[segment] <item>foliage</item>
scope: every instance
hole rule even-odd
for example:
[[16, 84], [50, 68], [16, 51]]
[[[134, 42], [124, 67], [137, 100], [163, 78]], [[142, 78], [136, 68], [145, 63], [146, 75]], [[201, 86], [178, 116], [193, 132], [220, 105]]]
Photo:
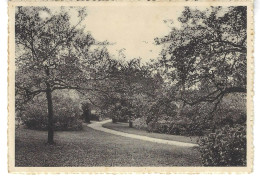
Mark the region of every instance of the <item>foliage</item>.
[[[228, 124], [231, 126], [238, 124], [245, 124], [246, 120], [246, 99], [244, 95], [234, 95], [230, 94], [223, 98], [223, 99], [216, 109], [215, 114], [211, 110], [214, 104], [205, 103], [201, 103], [196, 105], [182, 105], [180, 102], [175, 108], [174, 115], [170, 115], [174, 112], [172, 110], [170, 114], [164, 111], [155, 115], [151, 115], [153, 118], [149, 121], [147, 130], [151, 132], [155, 132], [172, 134], [177, 135], [201, 136], [210, 133], [208, 132], [213, 132], [217, 129], [221, 128]], [[165, 107], [166, 105], [169, 106], [169, 103], [160, 103], [159, 108], [162, 109], [170, 109], [169, 107]], [[154, 114], [155, 109], [148, 114]]]
[[175, 116], [177, 113], [177, 107], [175, 103], [175, 102], [172, 101], [172, 99], [165, 95], [166, 96], [158, 96], [159, 100], [158, 98], [150, 107], [149, 113], [147, 115], [147, 123], [148, 125], [151, 121], [155, 122], [158, 120], [162, 120], [162, 118], [166, 117], [166, 116], [170, 118]]
[[[75, 101], [74, 101], [70, 98], [62, 96], [61, 97], [59, 93], [53, 97], [53, 101], [55, 102], [54, 109], [55, 113], [54, 118], [54, 130], [81, 130], [82, 128], [82, 121], [80, 118], [80, 114], [81, 112], [78, 106]], [[47, 105], [42, 95], [39, 96], [29, 103], [27, 103], [25, 110], [21, 112], [22, 114], [22, 120], [23, 122], [29, 129], [46, 130], [48, 129], [48, 115], [46, 110], [43, 110]]]
[[134, 128], [147, 130], [146, 118], [144, 117], [140, 117], [142, 118], [137, 118], [133, 120], [133, 126]]
[[[246, 7], [238, 6], [229, 8], [221, 7], [211, 7], [204, 11], [199, 10], [186, 7], [182, 14], [178, 20], [180, 24], [180, 28], [173, 28], [169, 35], [162, 38], [155, 38], [156, 44], [164, 45], [159, 61], [156, 67], [162, 69], [165, 78], [170, 81], [174, 87], [178, 92], [175, 99], [183, 101], [186, 105], [197, 105], [200, 103], [207, 103], [211, 105], [208, 113], [214, 112], [221, 101], [226, 95], [231, 94], [246, 93], [246, 59], [247, 49], [246, 38], [247, 40], [246, 23], [247, 11]], [[208, 116], [209, 120], [213, 116]]]
[[151, 121], [147, 126], [147, 131], [150, 132], [163, 133], [175, 135], [192, 136], [200, 136], [204, 134], [203, 130], [205, 130], [204, 126], [203, 125], [199, 125], [196, 123], [192, 121], [187, 118], [181, 117], [182, 116], [177, 116], [173, 118], [168, 116], [161, 116], [161, 117], [159, 120], [155, 121]]
[[[83, 29], [79, 26], [86, 16], [86, 13], [84, 9], [79, 9], [78, 21], [76, 25], [70, 24], [70, 15], [63, 9], [62, 9], [56, 13], [50, 11], [50, 9], [43, 7], [17, 7], [15, 21], [16, 58], [16, 93], [18, 105], [32, 98], [42, 92], [46, 92], [48, 85], [51, 91], [53, 91], [60, 89], [75, 89], [87, 74], [82, 72], [83, 64], [78, 51], [79, 46], [83, 49], [89, 49], [95, 42], [95, 41], [90, 34], [84, 34]], [[46, 17], [42, 17], [41, 14], [47, 14]]]
[[200, 143], [199, 142], [202, 161], [204, 166], [246, 166], [246, 129], [245, 125], [240, 125], [238, 124], [232, 127], [228, 125], [227, 125], [221, 129], [217, 129], [215, 133], [211, 133], [206, 136], [201, 138]]
[[[151, 103], [150, 110], [147, 114], [148, 131], [155, 132], [179, 135], [204, 135], [214, 131], [227, 124], [231, 125], [240, 124], [244, 124], [246, 120], [246, 103], [245, 99], [246, 87], [246, 41], [247, 37], [246, 32], [246, 7], [212, 7], [202, 11], [192, 8], [186, 7], [179, 19], [180, 27], [174, 27], [169, 35], [162, 38], [156, 38], [155, 41], [158, 45], [163, 45], [160, 58], [153, 68], [157, 71], [161, 71], [164, 82], [168, 84], [168, 88], [160, 91], [162, 95], [157, 95], [155, 101]], [[177, 106], [170, 106], [172, 104]]]
[[101, 102], [101, 109], [106, 112], [105, 116], [112, 118], [113, 122], [121, 121], [122, 122], [126, 122], [135, 118], [141, 117], [145, 109], [148, 96], [152, 94], [155, 88], [153, 78], [147, 66], [142, 66], [139, 59], [134, 59], [127, 61], [112, 61], [108, 68], [111, 70], [107, 70], [109, 77], [107, 80], [105, 88], [101, 89], [105, 89], [106, 93], [100, 93], [99, 98]]
[[216, 111], [219, 114], [214, 116], [214, 120], [215, 120], [217, 126], [221, 126], [229, 124], [230, 126], [237, 124], [246, 124], [246, 118], [247, 120], [246, 111], [247, 113], [246, 106], [246, 95], [240, 94], [242, 95], [234, 95], [230, 94], [223, 98], [223, 99]]
[[[52, 93], [57, 90], [70, 89], [83, 90], [84, 92], [93, 90], [91, 82], [95, 81], [97, 77], [95, 71], [98, 67], [92, 65], [97, 56], [99, 59], [95, 64], [97, 64], [105, 58], [107, 58], [106, 54], [99, 50], [94, 50], [90, 51], [91, 46], [100, 44], [89, 34], [84, 32], [84, 27], [80, 24], [84, 21], [87, 14], [85, 8], [77, 7], [62, 7], [57, 11], [53, 11], [45, 7], [24, 7], [20, 6], [16, 8], [15, 17], [15, 30], [16, 52], [16, 60], [15, 58], [16, 68], [15, 75], [16, 109], [22, 109], [24, 104], [32, 99], [36, 96], [42, 93], [46, 94], [48, 114], [48, 143], [53, 144], [54, 117], [53, 108]], [[76, 11], [77, 15], [73, 19], [73, 24], [71, 20], [70, 10]]]
[[22, 118], [21, 116], [22, 123], [24, 123], [27, 128], [32, 129], [43, 130], [47, 130], [48, 120], [47, 116], [47, 112], [42, 110], [42, 106], [38, 105], [27, 105], [26, 110], [25, 109], [22, 113]]

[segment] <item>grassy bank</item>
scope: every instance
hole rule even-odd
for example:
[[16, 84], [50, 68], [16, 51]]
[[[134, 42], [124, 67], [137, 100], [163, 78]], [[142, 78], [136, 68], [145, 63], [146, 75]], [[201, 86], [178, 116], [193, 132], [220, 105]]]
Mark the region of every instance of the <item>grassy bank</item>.
[[196, 166], [201, 165], [198, 151], [193, 148], [185, 148], [177, 147], [149, 142], [118, 136], [94, 130], [85, 126], [82, 131], [77, 131], [55, 132], [55, 138], [56, 144], [52, 146], [46, 144], [47, 135], [47, 131], [39, 131], [24, 129], [21, 128], [16, 130], [15, 147], [15, 165], [22, 167], [30, 166], [35, 167], [48, 167], [77, 166], [85, 167], [90, 166]]

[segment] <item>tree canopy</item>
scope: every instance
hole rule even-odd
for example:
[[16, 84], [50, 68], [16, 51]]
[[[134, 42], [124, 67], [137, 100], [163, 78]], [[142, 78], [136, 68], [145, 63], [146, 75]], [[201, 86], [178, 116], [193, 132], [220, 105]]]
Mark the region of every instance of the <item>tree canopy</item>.
[[[68, 89], [85, 90], [92, 90], [87, 82], [93, 78], [96, 67], [91, 69], [91, 64], [95, 59], [92, 57], [102, 54], [100, 50], [95, 50], [90, 53], [90, 47], [94, 45], [98, 44], [91, 35], [84, 32], [84, 28], [80, 25], [87, 15], [85, 8], [76, 8], [77, 16], [77, 22], [71, 23], [71, 17], [68, 12], [68, 11], [63, 8], [58, 12], [53, 12], [49, 9], [44, 7], [20, 7], [16, 8], [15, 23], [16, 59], [16, 106], [17, 108], [21, 107], [23, 103], [30, 100], [35, 96], [41, 93], [46, 93], [46, 97], [48, 102], [49, 128], [49, 143], [53, 143], [53, 115], [52, 92], [56, 90]], [[99, 61], [95, 62], [96, 64], [102, 60], [99, 56]]]
[[155, 41], [158, 44], [163, 44], [164, 48], [161, 53], [161, 57], [157, 65], [163, 69], [166, 77], [171, 80], [180, 93], [179, 97], [185, 104], [194, 105], [203, 102], [211, 102], [217, 105], [226, 94], [233, 93], [246, 93], [246, 83], [247, 43], [247, 24], [246, 15], [247, 11], [246, 7], [239, 6], [237, 7], [231, 7], [224, 9], [224, 7], [211, 7], [204, 11], [199, 10], [186, 7], [182, 14], [178, 19], [180, 26], [173, 28], [169, 35], [162, 38], [156, 38]]

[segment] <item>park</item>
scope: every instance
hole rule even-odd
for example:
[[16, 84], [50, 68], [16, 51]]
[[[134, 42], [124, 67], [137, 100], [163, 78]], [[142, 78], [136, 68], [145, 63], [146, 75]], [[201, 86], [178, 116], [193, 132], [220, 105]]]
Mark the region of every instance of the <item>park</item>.
[[[247, 8], [243, 6], [221, 7], [222, 6], [200, 8], [196, 7], [161, 7], [153, 10], [153, 16], [139, 7], [127, 8], [113, 7], [101, 8], [100, 12], [94, 7], [45, 7], [17, 6], [15, 12], [15, 167], [116, 167], [183, 166], [247, 166], [247, 112], [246, 108], [247, 96]], [[140, 13], [139, 19], [133, 17], [136, 13]], [[115, 19], [119, 12], [122, 18]]]

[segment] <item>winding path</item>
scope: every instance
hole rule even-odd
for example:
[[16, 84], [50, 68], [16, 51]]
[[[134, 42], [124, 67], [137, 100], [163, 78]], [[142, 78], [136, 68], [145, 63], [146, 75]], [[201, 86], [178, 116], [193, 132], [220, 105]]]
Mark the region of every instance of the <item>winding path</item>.
[[177, 141], [172, 141], [168, 140], [160, 139], [144, 136], [132, 134], [122, 132], [109, 129], [102, 127], [103, 124], [108, 123], [113, 121], [111, 120], [103, 120], [105, 121], [97, 122], [93, 122], [87, 126], [89, 127], [96, 130], [101, 131], [112, 134], [125, 137], [142, 140], [156, 143], [165, 144], [182, 147], [195, 147], [199, 146], [197, 144], [181, 142]]

